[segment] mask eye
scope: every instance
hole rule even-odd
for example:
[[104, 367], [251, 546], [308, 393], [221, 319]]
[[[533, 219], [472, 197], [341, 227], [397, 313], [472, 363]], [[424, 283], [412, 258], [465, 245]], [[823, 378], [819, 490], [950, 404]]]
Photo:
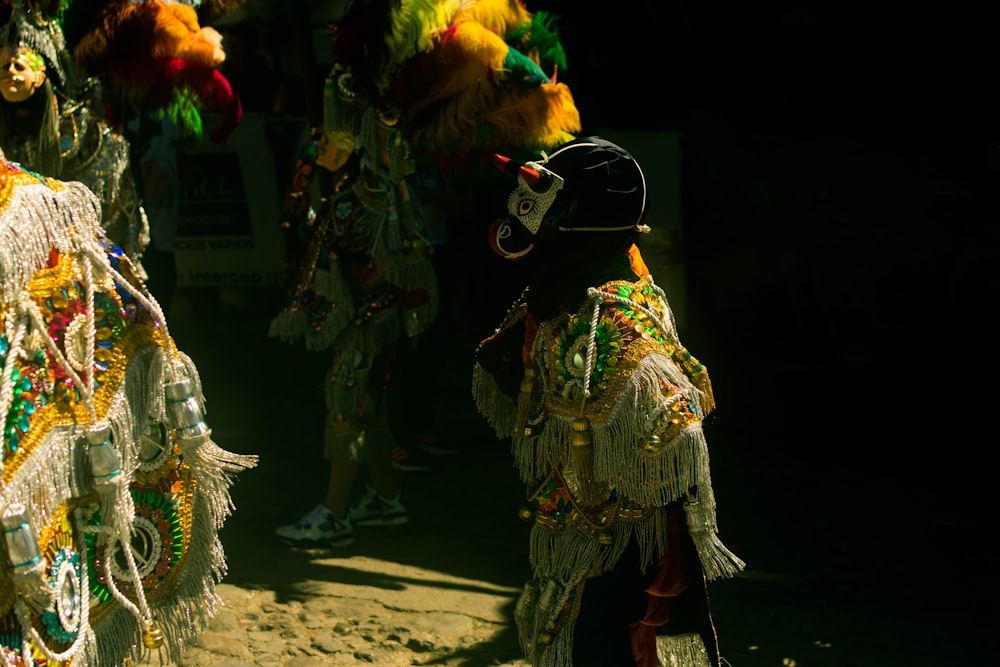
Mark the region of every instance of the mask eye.
[[519, 201], [517, 208], [517, 215], [521, 216], [525, 216], [529, 214], [535, 206], [537, 200], [533, 199], [526, 198]]

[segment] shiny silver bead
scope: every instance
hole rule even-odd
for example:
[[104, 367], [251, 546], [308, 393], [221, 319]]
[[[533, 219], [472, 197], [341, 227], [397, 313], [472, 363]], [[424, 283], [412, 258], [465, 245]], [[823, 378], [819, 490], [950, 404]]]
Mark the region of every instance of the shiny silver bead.
[[0, 519], [3, 528], [9, 561], [15, 572], [21, 569], [28, 569], [40, 561], [42, 557], [39, 549], [37, 536], [27, 517], [25, 507], [19, 504], [15, 504], [8, 507]]
[[699, 501], [695, 500], [686, 502], [684, 505], [689, 533], [694, 534], [703, 533], [709, 531], [709, 523], [707, 514]]
[[107, 424], [94, 427], [86, 432], [91, 470], [96, 484], [102, 484], [112, 482], [121, 474], [121, 463], [119, 455], [115, 447], [111, 444], [110, 439], [111, 429]]
[[167, 405], [173, 420], [179, 438], [184, 439], [197, 437], [208, 433], [209, 429], [204, 420], [203, 413], [198, 402], [194, 397], [191, 383], [187, 380], [168, 384], [166, 388]]

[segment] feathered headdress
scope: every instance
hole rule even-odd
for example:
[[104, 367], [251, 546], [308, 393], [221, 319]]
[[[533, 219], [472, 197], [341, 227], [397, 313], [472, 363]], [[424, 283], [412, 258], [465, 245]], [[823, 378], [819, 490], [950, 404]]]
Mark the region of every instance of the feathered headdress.
[[[552, 27], [550, 15], [541, 13], [526, 16], [506, 34], [499, 33], [491, 26], [462, 14], [447, 30], [438, 34], [434, 47], [425, 58], [433, 73], [432, 82], [421, 91], [419, 98], [403, 105], [415, 119], [432, 109], [426, 123], [416, 122], [412, 140], [417, 149], [443, 153], [516, 147], [547, 149], [564, 143], [581, 129], [579, 114], [568, 87], [556, 81], [557, 70], [565, 67], [565, 56]], [[398, 78], [404, 86], [408, 76], [402, 76]]]
[[580, 116], [567, 86], [556, 81], [557, 72], [566, 64], [552, 15], [544, 12], [530, 13], [520, 0], [353, 0], [335, 27], [332, 51], [336, 66], [327, 98], [326, 130], [341, 130], [364, 138], [364, 106], [374, 106], [387, 117], [398, 112], [398, 127], [403, 129], [416, 155], [436, 159], [444, 175], [467, 174], [472, 160], [487, 169], [490, 154], [500, 151], [551, 149], [568, 141], [581, 129]]
[[[190, 133], [200, 137], [203, 130], [202, 112], [221, 114], [221, 123], [212, 133], [212, 140], [222, 140], [232, 132], [242, 115], [239, 99], [218, 67], [225, 59], [221, 36], [214, 28], [201, 26], [194, 3], [165, 0], [116, 0], [104, 4], [73, 51], [76, 61], [87, 74], [105, 76], [139, 109], [164, 113]], [[237, 7], [237, 3], [229, 2], [221, 5]]]

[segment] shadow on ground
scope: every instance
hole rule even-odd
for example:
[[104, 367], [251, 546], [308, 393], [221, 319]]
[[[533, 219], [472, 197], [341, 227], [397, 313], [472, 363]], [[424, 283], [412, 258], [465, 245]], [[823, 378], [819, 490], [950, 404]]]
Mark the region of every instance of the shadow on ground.
[[[411, 516], [410, 524], [390, 529], [359, 529], [354, 544], [337, 553], [290, 550], [273, 540], [273, 529], [314, 505], [326, 482], [326, 465], [318, 458], [323, 409], [318, 387], [323, 369], [318, 356], [266, 339], [267, 301], [239, 292], [207, 309], [182, 294], [171, 313], [172, 336], [200, 368], [215, 440], [229, 450], [260, 455], [259, 467], [242, 474], [232, 492], [237, 509], [221, 532], [229, 563], [228, 584], [275, 591], [279, 600], [301, 599], [313, 594], [308, 582], [330, 581], [388, 591], [406, 590], [414, 579], [338, 565], [337, 557], [356, 556], [447, 574], [439, 594], [487, 594], [519, 588], [527, 575], [527, 526], [515, 516], [523, 497], [506, 445], [497, 441], [473, 408], [469, 386], [472, 360], [468, 341], [453, 341], [449, 358], [440, 360], [439, 374], [428, 382], [442, 434], [459, 452], [438, 460], [433, 471], [400, 473], [398, 482]], [[903, 506], [913, 502], [908, 486], [887, 481], [882, 489], [862, 488], [835, 461], [822, 477], [760, 433], [734, 422], [723, 416], [708, 424], [723, 540], [750, 564], [738, 579], [712, 584], [709, 590], [723, 654], [733, 667], [887, 667], [938, 667], [981, 662], [985, 655], [973, 630], [983, 610], [954, 587], [973, 578], [966, 572], [954, 572], [959, 526], [917, 512], [908, 517]], [[469, 649], [467, 665], [485, 665], [521, 657], [512, 624], [492, 644]], [[843, 472], [841, 495], [831, 493], [829, 478]], [[501, 614], [512, 619], [513, 592], [508, 595]]]

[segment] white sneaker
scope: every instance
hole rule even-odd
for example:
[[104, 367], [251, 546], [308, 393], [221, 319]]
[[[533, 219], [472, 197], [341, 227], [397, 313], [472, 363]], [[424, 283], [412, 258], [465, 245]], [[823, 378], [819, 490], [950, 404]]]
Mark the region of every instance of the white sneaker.
[[390, 526], [406, 524], [408, 520], [407, 510], [400, 501], [400, 497], [398, 493], [391, 499], [384, 498], [378, 494], [374, 488], [368, 486], [363, 496], [349, 509], [348, 516], [349, 520], [358, 526]]
[[337, 547], [350, 545], [353, 541], [353, 531], [350, 518], [338, 519], [333, 512], [321, 504], [318, 504], [295, 523], [279, 527], [276, 531], [277, 537], [282, 541], [292, 546], [305, 548], [330, 546]]

